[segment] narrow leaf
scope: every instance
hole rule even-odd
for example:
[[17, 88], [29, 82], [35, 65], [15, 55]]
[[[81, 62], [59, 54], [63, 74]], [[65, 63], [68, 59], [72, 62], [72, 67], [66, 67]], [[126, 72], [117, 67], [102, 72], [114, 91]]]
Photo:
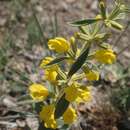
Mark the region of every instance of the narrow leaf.
[[111, 48], [110, 44], [106, 43], [103, 43], [99, 45], [101, 48], [106, 49], [110, 49]]
[[118, 16], [121, 12], [120, 13], [120, 9], [119, 5], [116, 5], [116, 6], [111, 12], [108, 17], [109, 20], [112, 20], [116, 18], [117, 16], [118, 18]]
[[45, 66], [47, 66], [51, 65], [56, 64], [67, 59], [69, 59], [69, 57], [63, 56], [65, 57], [60, 57], [56, 58], [52, 61]]
[[84, 49], [86, 50], [80, 55], [72, 66], [68, 74], [68, 78], [69, 78], [80, 69], [86, 60], [89, 53], [89, 51], [90, 47], [86, 48], [88, 49]]
[[116, 29], [121, 30], [123, 29], [123, 26], [115, 21], [112, 21], [110, 22], [112, 27]]
[[112, 34], [108, 33], [99, 33], [101, 34], [97, 34], [95, 37], [95, 40], [99, 41], [103, 41], [107, 40], [110, 36]]
[[39, 114], [42, 108], [43, 104], [42, 102], [38, 102], [34, 104], [34, 108], [37, 113]]
[[83, 26], [95, 23], [96, 22], [100, 20], [98, 19], [83, 19], [85, 20], [81, 20], [68, 23], [73, 26]]
[[65, 95], [63, 95], [59, 100], [56, 105], [56, 109], [54, 115], [55, 113], [55, 115], [56, 120], [57, 118], [61, 117], [68, 107], [69, 106], [69, 102], [65, 99]]

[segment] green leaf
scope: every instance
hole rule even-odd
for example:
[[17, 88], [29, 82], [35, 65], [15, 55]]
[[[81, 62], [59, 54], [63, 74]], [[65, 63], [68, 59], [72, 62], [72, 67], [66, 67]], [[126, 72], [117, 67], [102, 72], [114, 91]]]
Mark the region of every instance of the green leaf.
[[95, 40], [98, 41], [103, 41], [107, 40], [110, 36], [110, 34], [108, 33], [99, 33], [101, 34], [97, 34], [95, 37]]
[[130, 7], [126, 7], [124, 10], [125, 13], [130, 13]]
[[99, 45], [101, 48], [106, 49], [110, 49], [111, 48], [110, 44], [106, 43], [103, 43]]
[[36, 102], [38, 103], [34, 103], [34, 107], [35, 111], [39, 114], [42, 108], [43, 104], [42, 102]]
[[96, 23], [93, 25], [92, 32], [93, 37], [94, 36], [99, 32], [102, 27], [100, 26], [103, 26], [98, 23]]
[[98, 19], [83, 19], [85, 20], [81, 20], [68, 23], [73, 26], [83, 26], [95, 23], [96, 22], [100, 20]]
[[82, 53], [77, 59], [73, 65], [72, 65], [70, 70], [68, 74], [68, 78], [69, 78], [80, 69], [85, 62], [89, 53], [90, 46], [89, 48], [88, 46], [86, 50], [85, 48], [85, 52], [84, 50]]
[[54, 93], [55, 95], [55, 90], [53, 84], [51, 84], [48, 80], [46, 83], [47, 88], [50, 93]]
[[124, 28], [123, 25], [122, 25], [114, 20], [106, 20], [105, 23], [107, 27], [108, 25], [108, 27], [116, 29], [121, 30]]
[[54, 114], [56, 119], [62, 116], [64, 112], [65, 112], [69, 105], [69, 102], [65, 99], [65, 95], [63, 95], [59, 100], [56, 105], [56, 109]]
[[130, 13], [130, 6], [129, 5], [121, 4], [120, 6], [120, 10], [125, 13]]
[[59, 78], [63, 80], [66, 80], [66, 76], [67, 77], [65, 72], [60, 69], [58, 69], [58, 72], [57, 70]]
[[112, 27], [116, 29], [121, 30], [123, 29], [123, 26], [115, 21], [112, 21], [110, 22]]
[[56, 58], [52, 61], [45, 66], [47, 66], [51, 65], [56, 64], [67, 59], [69, 59], [69, 57], [63, 56], [65, 57], [60, 57]]
[[116, 18], [115, 16], [114, 20], [122, 20], [126, 18], [126, 13], [120, 13]]
[[78, 36], [75, 36], [79, 39], [81, 39], [87, 41], [91, 40], [93, 38], [91, 36], [83, 33], [77, 33], [76, 35]]
[[114, 19], [121, 13], [120, 9], [120, 5], [116, 5], [109, 15], [108, 18], [109, 20], [113, 20]]
[[79, 30], [84, 34], [90, 35], [90, 31], [89, 28], [85, 27], [86, 26], [81, 26], [80, 25]]

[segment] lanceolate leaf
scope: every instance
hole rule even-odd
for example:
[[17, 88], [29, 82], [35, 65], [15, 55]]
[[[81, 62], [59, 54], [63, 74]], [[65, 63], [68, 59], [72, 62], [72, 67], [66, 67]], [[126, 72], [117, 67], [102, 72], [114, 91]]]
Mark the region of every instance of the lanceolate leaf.
[[68, 74], [68, 78], [69, 78], [80, 69], [85, 62], [89, 53], [89, 51], [90, 47], [86, 48], [88, 49], [84, 49], [86, 50], [80, 55], [72, 66]]
[[110, 49], [111, 48], [110, 44], [106, 43], [103, 43], [99, 45], [101, 48], [106, 49]]
[[123, 26], [115, 21], [112, 21], [110, 22], [112, 27], [116, 29], [121, 30], [123, 29]]
[[57, 118], [61, 117], [68, 107], [69, 106], [69, 102], [65, 99], [65, 95], [63, 95], [59, 100], [56, 105], [56, 109], [54, 115], [55, 113], [55, 115], [56, 120]]
[[65, 56], [63, 57], [59, 57], [55, 59], [46, 65], [47, 66], [51, 65], [56, 64], [67, 59], [68, 59], [70, 58]]
[[42, 102], [38, 102], [34, 104], [34, 108], [37, 113], [39, 114], [40, 110], [41, 111], [43, 104]]
[[95, 23], [96, 22], [100, 20], [98, 19], [83, 19], [85, 20], [81, 20], [68, 23], [73, 26], [83, 26]]

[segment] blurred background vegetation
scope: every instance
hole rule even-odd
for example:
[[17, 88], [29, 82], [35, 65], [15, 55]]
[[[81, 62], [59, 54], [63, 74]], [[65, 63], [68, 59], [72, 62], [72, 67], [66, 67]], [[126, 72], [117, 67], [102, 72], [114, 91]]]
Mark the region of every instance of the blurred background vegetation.
[[[38, 82], [40, 78], [41, 73], [38, 67], [40, 62], [43, 57], [49, 53], [47, 50], [47, 43], [48, 39], [57, 36], [72, 36], [76, 29], [68, 25], [67, 26], [67, 22], [88, 17], [92, 17], [98, 14], [97, 3], [99, 2], [96, 0], [79, 0], [81, 1], [73, 0], [66, 0], [62, 1], [58, 0], [0, 0], [0, 90], [0, 129], [5, 129], [6, 125], [6, 128], [11, 129], [10, 124], [7, 122], [2, 124], [1, 121], [6, 120], [15, 122], [16, 120], [22, 122], [21, 116], [25, 116], [27, 114], [23, 111], [29, 112], [31, 106], [28, 106], [28, 102], [23, 102], [21, 101], [27, 97], [28, 87], [32, 82]], [[114, 88], [112, 92], [111, 98], [113, 105], [118, 107], [125, 116], [128, 116], [128, 109], [130, 105], [130, 66], [129, 62], [130, 56], [130, 50], [129, 43], [130, 39], [129, 35], [130, 31], [130, 27], [127, 27], [127, 30], [121, 34], [117, 31], [112, 31], [112, 38], [109, 42], [113, 44], [118, 41], [114, 49], [119, 53], [118, 62], [114, 65], [110, 67], [108, 66], [103, 70], [102, 75], [102, 79], [98, 82], [95, 83], [95, 86], [102, 90], [106, 89], [104, 94], [109, 95], [110, 87]], [[112, 9], [112, 0], [108, 0], [108, 7]], [[125, 19], [124, 24], [126, 26], [130, 19]], [[130, 0], [126, 0], [126, 4], [130, 4]], [[122, 36], [119, 42], [118, 40], [120, 35]], [[27, 103], [26, 107], [22, 105]], [[10, 118], [10, 115], [13, 116], [13, 118]], [[14, 125], [18, 124], [17, 122], [13, 124]], [[23, 128], [25, 128], [26, 124]], [[20, 128], [22, 129], [21, 125]]]

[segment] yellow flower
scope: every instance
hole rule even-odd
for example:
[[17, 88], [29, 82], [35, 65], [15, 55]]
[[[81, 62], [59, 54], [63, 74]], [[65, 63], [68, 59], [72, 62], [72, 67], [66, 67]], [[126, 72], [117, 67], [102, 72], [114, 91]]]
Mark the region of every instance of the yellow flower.
[[70, 102], [71, 102], [75, 101], [79, 94], [79, 88], [75, 85], [77, 84], [72, 84], [72, 85], [64, 89], [65, 95], [65, 99], [69, 101]]
[[44, 124], [46, 128], [51, 128], [56, 129], [57, 126], [56, 121], [54, 118], [54, 116], [55, 106], [53, 105], [46, 105], [48, 106], [43, 106], [43, 107], [40, 113], [40, 119], [44, 121]]
[[88, 90], [90, 89], [86, 87], [86, 89], [82, 90], [81, 89], [81, 94], [80, 95], [76, 100], [77, 103], [79, 103], [83, 101], [90, 101], [92, 97], [91, 94], [90, 90]]
[[54, 39], [52, 39], [48, 41], [48, 46], [50, 50], [53, 50], [59, 53], [63, 53], [68, 51], [70, 47], [69, 44], [69, 42], [65, 39], [61, 37], [57, 37]]
[[[52, 61], [53, 59], [53, 57], [46, 57], [41, 61], [40, 68], [43, 68], [44, 70], [45, 65], [46, 65]], [[48, 69], [57, 71], [58, 69], [58, 65], [53, 65], [49, 67], [48, 68]]]
[[94, 56], [96, 60], [102, 63], [107, 64], [111, 64], [116, 60], [116, 56], [113, 51], [114, 50], [108, 49], [109, 50], [102, 49], [104, 50], [100, 50], [96, 51], [95, 55]]
[[43, 100], [48, 96], [49, 92], [48, 91], [43, 85], [39, 84], [32, 84], [29, 88], [30, 93], [31, 97], [35, 100], [42, 101]]
[[82, 100], [88, 101], [90, 99], [91, 95], [89, 90], [87, 89], [84, 90], [79, 87], [78, 84], [72, 84], [72, 85], [64, 89], [65, 95], [65, 99], [70, 102], [77, 101], [75, 102], [80, 102], [81, 100], [84, 101]]
[[49, 67], [45, 68], [44, 68], [45, 66], [46, 65], [52, 61], [54, 59], [51, 57], [45, 57], [42, 61], [40, 65], [40, 68], [43, 68], [44, 70], [44, 75], [45, 79], [50, 81], [51, 82], [55, 82], [58, 74], [57, 72], [59, 68], [58, 65], [53, 65]]
[[42, 61], [40, 65], [41, 69], [43, 67], [53, 60], [53, 58], [51, 57], [45, 57]]
[[52, 103], [51, 105], [47, 105], [42, 107], [42, 109], [40, 113], [40, 119], [44, 121], [48, 120], [48, 119], [53, 117], [54, 115], [55, 107]]
[[95, 80], [99, 80], [99, 72], [92, 70], [87, 71], [89, 72], [85, 72], [86, 78], [91, 81]]
[[68, 107], [66, 111], [65, 111], [63, 115], [63, 119], [65, 124], [69, 124], [73, 123], [76, 119], [77, 117], [76, 112], [72, 107]]
[[45, 79], [51, 82], [56, 82], [56, 79], [58, 74], [55, 70], [47, 69], [44, 71], [45, 77]]
[[56, 129], [57, 127], [56, 121], [53, 119], [51, 118], [44, 123], [44, 124], [46, 128], [49, 128]]

